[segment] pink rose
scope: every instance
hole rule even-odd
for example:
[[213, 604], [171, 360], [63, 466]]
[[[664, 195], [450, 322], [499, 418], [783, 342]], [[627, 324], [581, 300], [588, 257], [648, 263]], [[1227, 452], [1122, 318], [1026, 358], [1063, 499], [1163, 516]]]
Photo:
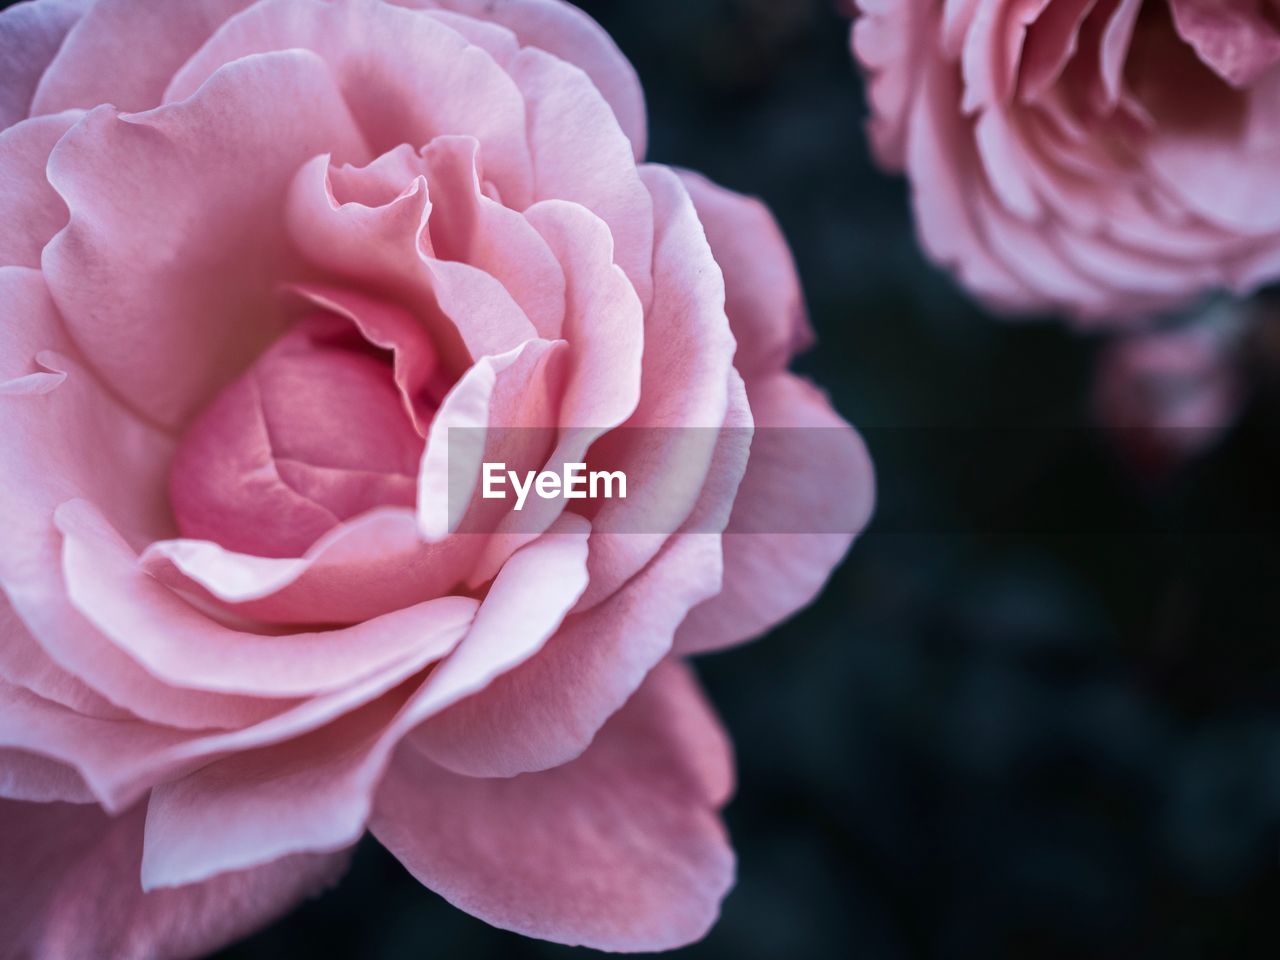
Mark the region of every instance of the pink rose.
[[[784, 238], [763, 206], [691, 175], [644, 163], [644, 101], [631, 67], [592, 20], [556, 0], [182, 0], [37, 0], [0, 13], [0, 280], [5, 308], [0, 340], [0, 924], [0, 943], [22, 957], [185, 956], [217, 948], [334, 879], [366, 826], [427, 886], [486, 922], [534, 936], [616, 950], [667, 949], [701, 937], [733, 880], [734, 862], [718, 813], [733, 789], [730, 745], [681, 657], [757, 636], [813, 598], [869, 514], [873, 482], [863, 445], [817, 390], [785, 369], [810, 334]], [[479, 460], [445, 442], [451, 429], [482, 437], [482, 458], [530, 467], [582, 460], [626, 471], [633, 485], [626, 500], [546, 501], [523, 517], [475, 492]], [[788, 458], [786, 437], [823, 435], [823, 461]], [[778, 428], [770, 457], [747, 449], [753, 426]]]
[[1099, 423], [1110, 432], [1116, 448], [1135, 470], [1150, 479], [1158, 479], [1187, 460], [1208, 450], [1235, 422], [1246, 396], [1241, 374], [1240, 333], [1251, 319], [1232, 307], [1219, 307], [1202, 317], [1199, 324], [1176, 329], [1138, 333], [1113, 339], [1105, 348], [1099, 364], [1094, 389], [1094, 402]]
[[1245, 292], [1280, 275], [1280, 191], [1275, 188], [1280, 152], [1280, 23], [1269, 0], [859, 0], [862, 13], [853, 28], [853, 50], [869, 74], [870, 133], [878, 158], [886, 168], [905, 171], [912, 184], [918, 230], [930, 257], [954, 271], [964, 285], [997, 308], [1020, 311], [1063, 309], [1084, 320], [1119, 318], [1175, 306], [1212, 287]]

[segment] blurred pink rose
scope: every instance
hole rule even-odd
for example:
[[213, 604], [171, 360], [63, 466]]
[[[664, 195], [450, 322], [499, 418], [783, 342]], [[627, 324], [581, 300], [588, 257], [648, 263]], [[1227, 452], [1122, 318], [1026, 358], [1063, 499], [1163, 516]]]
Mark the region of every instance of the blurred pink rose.
[[[38, 0], [0, 13], [0, 287], [0, 527], [0, 940], [20, 957], [185, 956], [216, 948], [334, 879], [366, 826], [425, 884], [476, 917], [533, 936], [621, 951], [674, 948], [705, 933], [733, 879], [734, 861], [717, 812], [733, 790], [730, 746], [680, 655], [725, 647], [761, 633], [813, 598], [871, 510], [872, 478], [863, 445], [817, 390], [785, 369], [809, 334], [788, 248], [764, 207], [693, 176], [644, 163], [644, 103], [631, 67], [591, 19], [556, 0], [183, 0]], [[628, 500], [543, 509], [519, 529], [494, 516], [490, 535], [458, 534], [447, 496], [458, 474], [443, 437], [454, 426], [481, 430], [485, 456], [533, 466], [585, 457], [627, 469], [634, 489]], [[751, 425], [826, 428], [826, 463], [750, 456]], [[842, 532], [788, 532], [768, 518], [850, 507], [856, 520]], [[693, 457], [675, 427], [725, 428], [719, 441]], [[646, 533], [600, 534], [615, 515], [648, 510]], [[721, 536], [731, 514], [757, 533]]]
[[1083, 320], [1123, 319], [1176, 305], [1210, 288], [1247, 291], [1280, 275], [1280, 9], [1274, 0], [869, 0], [856, 0], [862, 11], [853, 27], [853, 49], [868, 73], [871, 138], [881, 164], [911, 178], [918, 231], [931, 258], [953, 270], [965, 286], [997, 308], [1015, 311], [1064, 310]]
[[1208, 450], [1235, 422], [1244, 400], [1238, 340], [1247, 320], [1233, 308], [1222, 307], [1205, 314], [1196, 325], [1169, 330], [1141, 333], [1114, 338], [1102, 351], [1094, 387], [1094, 403], [1100, 425], [1111, 432], [1113, 443], [1134, 469], [1150, 479], [1157, 479], [1191, 458]]

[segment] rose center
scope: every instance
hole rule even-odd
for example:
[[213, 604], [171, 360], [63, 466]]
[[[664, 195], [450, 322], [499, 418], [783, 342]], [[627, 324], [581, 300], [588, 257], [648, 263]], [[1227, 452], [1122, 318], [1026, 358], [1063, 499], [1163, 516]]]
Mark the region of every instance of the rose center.
[[371, 345], [347, 319], [328, 314], [315, 314], [294, 325], [241, 376], [222, 391], [188, 429], [179, 446], [170, 473], [171, 506], [179, 529], [184, 537], [214, 541], [229, 549], [264, 556], [298, 556], [329, 529], [356, 515], [378, 506], [412, 506], [415, 500], [417, 467], [424, 446], [397, 388], [389, 355]]

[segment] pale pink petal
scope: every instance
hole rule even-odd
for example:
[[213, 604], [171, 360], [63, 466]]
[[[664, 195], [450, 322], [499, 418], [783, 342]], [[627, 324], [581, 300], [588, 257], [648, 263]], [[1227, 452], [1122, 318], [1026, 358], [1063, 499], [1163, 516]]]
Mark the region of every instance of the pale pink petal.
[[557, 769], [506, 779], [475, 779], [444, 771], [407, 746], [397, 755], [380, 789], [372, 831], [420, 881], [456, 906], [500, 928], [556, 942], [620, 951], [655, 951], [679, 947], [700, 939], [709, 929], [734, 878], [734, 860], [717, 813], [732, 788], [731, 757], [727, 740], [686, 668], [672, 662], [660, 666], [579, 759]]
[[[84, 498], [94, 503], [131, 542], [144, 542], [171, 534], [164, 490], [166, 469], [173, 450], [172, 440], [124, 411], [76, 361], [58, 352], [59, 368], [67, 372], [66, 380], [48, 394], [0, 397], [0, 490], [0, 525], [7, 533], [0, 541], [0, 584], [19, 619], [56, 667], [80, 680], [113, 704], [156, 722], [191, 728], [238, 726], [271, 714], [280, 705], [175, 689], [156, 680], [97, 631], [73, 609], [67, 597], [60, 564], [60, 538], [53, 521], [54, 510], [66, 499]], [[40, 275], [28, 269], [0, 267], [0, 296], [10, 307], [7, 324], [0, 325], [0, 359], [16, 363], [42, 345], [70, 351]], [[25, 676], [38, 674], [62, 687], [57, 671], [44, 671], [27, 660]]]
[[[302, 745], [281, 750], [303, 750], [311, 742], [334, 743], [360, 729], [359, 718], [384, 709], [387, 696], [449, 651], [468, 630], [470, 617], [433, 624], [412, 654], [371, 675], [330, 692], [299, 701], [273, 702], [273, 713], [259, 721], [247, 716], [236, 730], [191, 732], [129, 719], [103, 721], [67, 709], [0, 681], [0, 746], [32, 752], [73, 766], [103, 805], [115, 811], [127, 807], [157, 783], [179, 779], [223, 756], [278, 756], [278, 751], [260, 749], [301, 739]], [[451, 602], [474, 612], [476, 602], [456, 597]], [[390, 735], [375, 724], [375, 735], [380, 739]], [[311, 740], [305, 735], [318, 731]]]
[[551, 341], [532, 339], [502, 354], [482, 357], [447, 394], [432, 423], [419, 473], [418, 514], [420, 532], [430, 542], [439, 542], [461, 528], [483, 534], [493, 530], [499, 516], [511, 508], [506, 500], [483, 500], [477, 496], [483, 462], [504, 463], [511, 469], [532, 470], [545, 461], [548, 451], [536, 452], [552, 438], [563, 385], [567, 343], [563, 340]]
[[466, 577], [484, 545], [484, 538], [471, 535], [448, 537], [434, 543], [424, 543], [419, 536], [415, 511], [401, 508], [385, 508], [369, 512], [329, 531], [300, 558], [268, 558], [236, 553], [209, 541], [171, 540], [152, 542], [140, 559], [145, 570], [172, 588], [202, 597], [247, 619], [279, 624], [354, 623], [446, 594]]
[[733, 366], [748, 380], [784, 369], [794, 355], [808, 347], [813, 341], [796, 267], [783, 234], [767, 207], [760, 201], [723, 188], [696, 173], [681, 171], [681, 177], [704, 227], [711, 250], [724, 275], [727, 314], [737, 345]]
[[364, 831], [373, 789], [386, 757], [379, 745], [405, 699], [403, 688], [343, 716], [342, 720], [269, 748], [239, 750], [184, 777], [155, 786], [149, 802], [142, 876], [143, 887], [149, 891], [204, 881], [225, 872], [255, 866], [293, 853], [334, 851], [354, 844]]
[[165, 960], [206, 955], [270, 922], [298, 903], [335, 883], [350, 859], [346, 853], [291, 857], [245, 872], [222, 875], [203, 884], [143, 894], [139, 879], [144, 806], [112, 818], [89, 806], [4, 802], [0, 807], [0, 860], [6, 867], [0, 874], [0, 940], [14, 957], [39, 957], [43, 960], [80, 960], [87, 957], [126, 957], [130, 960]]
[[424, 443], [396, 386], [390, 357], [378, 356], [350, 318], [327, 312], [308, 312], [215, 398], [184, 432], [170, 471], [170, 501], [176, 524], [186, 538], [213, 540], [232, 550], [267, 556], [298, 556], [336, 524], [377, 507], [414, 505], [417, 465]]
[[631, 145], [610, 108], [586, 75], [558, 58], [528, 46], [513, 59], [509, 69], [525, 97], [528, 116], [528, 137], [534, 167], [534, 199], [562, 199], [580, 203], [602, 218], [613, 233], [615, 260], [632, 282], [644, 306], [649, 307], [653, 293], [654, 224], [658, 221], [650, 195], [639, 175]]
[[966, 125], [959, 111], [959, 92], [957, 80], [945, 64], [929, 63], [921, 82], [921, 100], [912, 114], [906, 163], [913, 183], [913, 206], [922, 245], [934, 260], [955, 270], [964, 284], [994, 304], [1008, 308], [1031, 303], [1031, 291], [992, 254], [980, 226], [975, 223], [968, 196], [970, 185], [981, 177], [973, 147], [966, 142]]
[[[364, 829], [373, 790], [391, 752], [403, 735], [426, 717], [468, 693], [538, 648], [560, 623], [585, 585], [585, 522], [566, 516], [549, 534], [517, 553], [492, 587], [457, 655], [439, 666], [415, 692], [408, 684], [327, 726], [267, 749], [242, 751], [153, 791], [148, 823], [144, 876], [148, 888], [187, 882], [298, 850], [331, 849], [353, 842]], [[529, 592], [535, 577], [546, 577], [535, 598]]]
[[[158, 17], [151, 0], [93, 0], [84, 16], [76, 24], [42, 78], [33, 101], [32, 115], [52, 113], [74, 108], [89, 109], [108, 102], [123, 111], [140, 111], [159, 105], [166, 85], [176, 70], [186, 61], [227, 17], [250, 4], [254, 0], [185, 0]], [[122, 55], [121, 38], [127, 38], [130, 48], [146, 54]]]
[[1080, 30], [1085, 18], [1097, 4], [1098, 0], [1054, 0], [1027, 30], [1019, 79], [1020, 94], [1023, 101], [1036, 101], [1059, 79], [1068, 62], [1079, 48]]
[[484, 689], [497, 677], [533, 657], [555, 633], [587, 586], [586, 566], [588, 522], [568, 512], [560, 516], [547, 535], [515, 553], [501, 569], [487, 593], [469, 633], [457, 650], [436, 668], [411, 703], [402, 722], [412, 724], [436, 714], [468, 696]]
[[401, 661], [421, 656], [426, 647], [442, 650], [440, 639], [471, 620], [473, 600], [447, 596], [342, 629], [280, 635], [261, 635], [221, 626], [140, 570], [134, 553], [86, 501], [71, 501], [59, 507], [55, 519], [64, 536], [63, 565], [71, 602], [100, 629], [152, 673], [179, 687], [269, 697], [294, 697], [332, 690], [360, 681]]
[[663, 167], [647, 166], [642, 173], [653, 198], [657, 231], [653, 264], [654, 299], [646, 319], [645, 348], [640, 403], [624, 426], [644, 429], [616, 431], [600, 439], [593, 450], [593, 469], [622, 469], [636, 493], [624, 500], [607, 501], [592, 519], [594, 528], [609, 531], [622, 524], [630, 534], [600, 538], [591, 555], [592, 580], [585, 603], [599, 602], [635, 574], [661, 549], [666, 536], [678, 529], [697, 501], [714, 452], [716, 436], [728, 413], [728, 382], [735, 345], [725, 310], [725, 284], [689, 195], [677, 176]]
[[70, 112], [24, 121], [0, 133], [0, 221], [7, 225], [0, 237], [0, 264], [39, 268], [42, 248], [67, 221], [66, 205], [49, 184], [45, 173], [49, 154], [57, 140], [73, 125], [80, 115]]
[[474, 137], [437, 137], [424, 148], [422, 156], [434, 202], [428, 226], [433, 251], [438, 258], [470, 264], [499, 281], [530, 321], [539, 337], [559, 338], [565, 310], [565, 280], [562, 269], [545, 242], [523, 216], [482, 194], [480, 143]]
[[91, 4], [91, 0], [35, 0], [14, 4], [0, 12], [0, 131], [31, 115], [30, 106], [40, 79], [62, 45], [67, 34]]
[[[564, 464], [585, 462], [588, 449], [599, 436], [628, 419], [638, 403], [644, 344], [644, 315], [633, 287], [613, 260], [613, 243], [607, 225], [584, 207], [564, 201], [550, 200], [533, 205], [525, 214], [563, 266], [572, 311], [562, 318], [563, 335], [570, 345], [572, 360], [558, 415], [559, 437], [544, 469], [560, 472]], [[490, 579], [512, 551], [549, 527], [567, 502], [561, 498], [526, 503], [523, 513], [509, 513], [498, 524], [469, 582], [476, 585]]]
[[[324, 158], [316, 158], [299, 172], [290, 191], [288, 211], [289, 233], [306, 260], [335, 278], [342, 278], [406, 307], [425, 327], [446, 371], [457, 377], [478, 358], [507, 351], [538, 335], [535, 327], [505, 286], [493, 276], [469, 264], [442, 260], [433, 255], [428, 227], [432, 207], [425, 174], [389, 198], [369, 196], [372, 187], [381, 183], [384, 172], [370, 168], [340, 172], [344, 192]], [[404, 163], [420, 164], [419, 158], [402, 157]], [[346, 192], [354, 193], [359, 199], [346, 199]]]
[[303, 300], [347, 320], [357, 328], [368, 342], [391, 354], [394, 381], [406, 414], [424, 438], [430, 419], [434, 414], [433, 392], [441, 375], [439, 357], [428, 333], [419, 320], [406, 310], [363, 294], [356, 290], [304, 284], [290, 288]]
[[637, 162], [642, 160], [646, 149], [647, 128], [643, 93], [634, 69], [607, 33], [592, 19], [574, 6], [562, 0], [508, 0], [497, 5], [481, 0], [408, 0], [406, 5], [427, 6], [438, 3], [440, 7], [483, 20], [499, 23], [513, 31], [521, 46], [537, 47], [573, 64], [586, 72], [612, 109], [621, 127], [631, 141]]
[[831, 408], [826, 398], [808, 383], [786, 372], [750, 384], [750, 399], [757, 430], [745, 476], [738, 491], [730, 524], [724, 536], [724, 584], [721, 592], [692, 610], [677, 634], [676, 648], [679, 653], [702, 652], [721, 648], [760, 635], [813, 600], [871, 515], [874, 499], [874, 477], [870, 459], [860, 438]]
[[120, 810], [135, 802], [145, 791], [149, 783], [126, 783], [136, 769], [141, 769], [153, 758], [179, 746], [191, 736], [189, 732], [133, 719], [105, 720], [83, 715], [46, 700], [25, 689], [0, 680], [0, 748], [30, 753], [73, 769], [96, 798], [110, 810]]
[[129, 718], [130, 714], [111, 703], [74, 675], [62, 669], [49, 657], [14, 611], [4, 595], [0, 591], [0, 679], [16, 686], [25, 688], [40, 697], [87, 716], [115, 720]]
[[190, 101], [127, 118], [106, 107], [93, 111], [59, 142], [50, 159], [49, 177], [71, 210], [71, 223], [44, 249], [43, 268], [72, 337], [114, 389], [135, 407], [167, 425], [182, 423], [280, 332], [280, 320], [271, 298], [289, 257], [283, 233], [283, 197], [300, 164], [326, 149], [353, 159], [363, 155], [362, 141], [324, 64], [311, 53], [293, 51], [248, 58], [226, 66]]
[[475, 137], [481, 144], [486, 178], [494, 182], [510, 204], [519, 208], [530, 202], [531, 171], [524, 105], [511, 78], [488, 53], [433, 17], [381, 2], [328, 3], [317, 0], [263, 0], [227, 22], [175, 76], [165, 95], [166, 102], [187, 97], [224, 63], [254, 53], [297, 48], [316, 52], [331, 68], [348, 104], [377, 154], [406, 143], [417, 149], [439, 135], [462, 134]]
[[409, 737], [415, 746], [443, 766], [468, 775], [501, 777], [555, 767], [580, 755], [607, 719], [623, 705], [651, 670], [670, 651], [674, 632], [690, 608], [719, 590], [721, 563], [719, 537], [705, 533], [676, 536], [627, 587], [588, 611], [572, 615], [535, 656], [491, 681], [485, 688], [423, 724]]
[[915, 102], [920, 73], [917, 66], [932, 37], [933, 18], [924, 4], [897, 0], [855, 0], [859, 13], [851, 32], [851, 45], [855, 55], [869, 72], [867, 94], [871, 109], [868, 125], [873, 148], [880, 163], [889, 169], [900, 170], [904, 167], [909, 119]]

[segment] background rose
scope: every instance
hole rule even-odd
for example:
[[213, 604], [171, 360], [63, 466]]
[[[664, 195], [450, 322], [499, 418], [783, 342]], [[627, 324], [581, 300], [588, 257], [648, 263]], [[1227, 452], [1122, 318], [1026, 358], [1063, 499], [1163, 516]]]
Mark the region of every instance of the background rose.
[[[594, 538], [584, 517], [548, 515], [543, 537], [454, 538], [440, 522], [436, 431], [454, 424], [549, 424], [557, 427], [815, 425], [842, 430], [841, 461], [822, 465], [849, 485], [801, 485], [870, 506], [870, 474], [861, 445], [814, 390], [784, 370], [806, 333], [794, 273], [777, 229], [760, 206], [693, 177], [643, 165], [643, 104], [631, 69], [589, 19], [554, 3], [198, 2], [164, 10], [138, 0], [81, 5], [40, 2], [6, 11], [0, 24], [7, 129], [0, 136], [5, 301], [0, 576], [6, 599], [0, 652], [4, 862], [5, 942], [41, 955], [197, 953], [240, 933], [331, 877], [366, 824], [427, 885], [489, 922], [538, 936], [627, 950], [676, 946], [705, 931], [733, 874], [717, 810], [732, 786], [727, 744], [676, 654], [726, 645], [758, 633], [814, 595], [850, 537], [729, 537], [693, 531], [786, 506], [787, 488], [731, 443], [707, 456], [702, 484], [672, 536]], [[623, 447], [610, 455], [641, 468], [664, 451]], [[404, 456], [418, 445], [423, 465], [406, 489]]]
[[1280, 30], [1267, 2], [1184, 0], [1038, 0], [1028, 3], [993, 0], [945, 4], [937, 0], [857, 0], [862, 11], [853, 28], [853, 49], [868, 72], [872, 140], [882, 165], [906, 172], [912, 183], [918, 230], [930, 257], [956, 272], [963, 285], [993, 305], [1006, 310], [1064, 310], [1087, 320], [1132, 315], [1173, 306], [1211, 287], [1247, 291], [1280, 274], [1280, 200], [1269, 184], [1279, 156]]

